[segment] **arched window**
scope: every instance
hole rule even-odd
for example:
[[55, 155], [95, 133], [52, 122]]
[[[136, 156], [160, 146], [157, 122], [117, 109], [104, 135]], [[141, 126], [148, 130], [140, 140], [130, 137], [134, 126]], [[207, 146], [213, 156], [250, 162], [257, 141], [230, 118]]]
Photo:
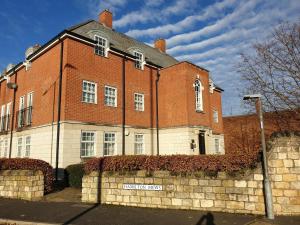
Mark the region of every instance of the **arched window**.
[[203, 111], [203, 106], [202, 89], [202, 85], [200, 81], [201, 80], [196, 80], [194, 84], [195, 92], [195, 107], [196, 111]]

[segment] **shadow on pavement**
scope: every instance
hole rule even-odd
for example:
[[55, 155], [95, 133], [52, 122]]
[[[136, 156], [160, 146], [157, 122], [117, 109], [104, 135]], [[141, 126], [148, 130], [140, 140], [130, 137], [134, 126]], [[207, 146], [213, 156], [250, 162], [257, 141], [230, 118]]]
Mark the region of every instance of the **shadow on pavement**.
[[205, 216], [204, 214], [197, 223], [196, 225], [216, 225], [214, 222], [214, 217], [212, 213], [208, 212]]
[[98, 207], [100, 204], [98, 203], [96, 204], [95, 204], [91, 207], [82, 212], [75, 216], [70, 219], [62, 224], [62, 225], [66, 225], [71, 223], [78, 219], [87, 213]]

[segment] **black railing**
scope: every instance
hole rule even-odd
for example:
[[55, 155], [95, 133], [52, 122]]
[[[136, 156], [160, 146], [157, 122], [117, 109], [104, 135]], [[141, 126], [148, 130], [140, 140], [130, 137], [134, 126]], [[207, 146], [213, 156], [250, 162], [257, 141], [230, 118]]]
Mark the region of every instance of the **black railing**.
[[0, 119], [0, 133], [2, 133], [7, 132], [10, 128], [10, 115], [5, 115], [4, 117], [3, 115]]
[[17, 129], [19, 129], [27, 126], [31, 126], [32, 120], [32, 106], [25, 108], [18, 111], [17, 112], [17, 121], [16, 126], [17, 124]]

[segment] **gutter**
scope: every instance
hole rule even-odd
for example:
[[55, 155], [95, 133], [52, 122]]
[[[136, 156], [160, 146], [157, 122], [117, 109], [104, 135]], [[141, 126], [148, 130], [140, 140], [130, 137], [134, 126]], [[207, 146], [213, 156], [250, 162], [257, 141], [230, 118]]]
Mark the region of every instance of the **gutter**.
[[156, 123], [157, 139], [157, 155], [159, 155], [159, 111], [158, 106], [159, 108], [158, 99], [158, 81], [159, 83], [160, 73], [158, 68], [157, 73], [157, 77], [155, 83], [156, 81]]
[[58, 99], [57, 118], [57, 130], [56, 149], [56, 159], [55, 176], [55, 180], [57, 183], [58, 179], [58, 173], [59, 157], [59, 153], [60, 135], [60, 129], [61, 111], [61, 102], [62, 90], [62, 86], [63, 64], [63, 52], [64, 44], [63, 40], [60, 39], [61, 46], [60, 51], [60, 59], [59, 78], [59, 88]]
[[122, 67], [122, 155], [125, 155], [125, 132], [126, 114], [126, 90], [125, 92], [126, 84], [126, 59], [127, 61], [126, 55], [123, 56]]
[[[14, 91], [13, 95], [13, 100], [12, 111], [12, 115], [10, 135], [10, 143], [9, 154], [9, 158], [11, 158], [12, 150], [13, 133], [14, 124], [15, 112], [15, 106], [16, 94], [17, 88], [12, 90]], [[15, 75], [15, 84], [17, 84], [17, 72], [14, 71]]]

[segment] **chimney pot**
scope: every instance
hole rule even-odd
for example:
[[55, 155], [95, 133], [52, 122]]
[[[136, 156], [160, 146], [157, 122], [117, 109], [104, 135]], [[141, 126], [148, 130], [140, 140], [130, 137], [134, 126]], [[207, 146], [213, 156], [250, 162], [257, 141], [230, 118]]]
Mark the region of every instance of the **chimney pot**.
[[162, 52], [164, 52], [165, 54], [166, 50], [166, 43], [165, 39], [159, 38], [161, 39], [157, 39], [154, 44], [155, 48], [156, 48]]
[[100, 13], [99, 16], [99, 22], [105, 26], [111, 28], [112, 28], [112, 20], [113, 22], [112, 13], [107, 9], [106, 9]]

